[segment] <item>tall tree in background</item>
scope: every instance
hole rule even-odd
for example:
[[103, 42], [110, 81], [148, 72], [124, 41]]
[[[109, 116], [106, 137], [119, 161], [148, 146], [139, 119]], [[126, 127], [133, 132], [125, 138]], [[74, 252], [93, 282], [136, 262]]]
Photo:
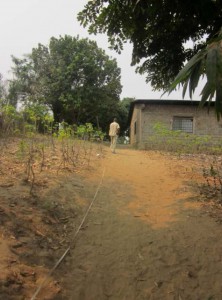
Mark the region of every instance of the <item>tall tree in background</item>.
[[[221, 0], [163, 0], [159, 1], [153, 0], [125, 0], [121, 1], [115, 0], [97, 0], [93, 1], [88, 1], [84, 9], [79, 13], [78, 18], [81, 24], [88, 27], [90, 33], [107, 33], [111, 45], [115, 50], [119, 52], [123, 49], [123, 45], [127, 40], [133, 44], [132, 65], [137, 65], [137, 71], [143, 74], [147, 74], [147, 82], [150, 82], [154, 89], [166, 89], [173, 80], [184, 65], [184, 63], [194, 57], [189, 65], [177, 79], [168, 91], [172, 90], [180, 83], [187, 87], [187, 80], [191, 85], [189, 90], [193, 92], [201, 75], [206, 74], [208, 83], [202, 91], [202, 98], [203, 102], [211, 99], [215, 92], [217, 93], [216, 101], [217, 105], [215, 107], [218, 115], [222, 114], [221, 95], [220, 91], [222, 88], [221, 77], [222, 79], [222, 54], [221, 37], [220, 33], [222, 22], [222, 4]], [[201, 66], [189, 68], [196, 60], [202, 61]]]
[[7, 104], [7, 93], [6, 82], [4, 82], [2, 74], [0, 72], [0, 107], [5, 104]]
[[4, 88], [2, 80], [2, 76], [0, 73], [0, 99], [2, 99], [4, 95]]
[[128, 117], [129, 115], [130, 106], [131, 102], [135, 100], [135, 98], [131, 98], [127, 97], [125, 98], [123, 98], [119, 103], [119, 108], [117, 113], [116, 116], [120, 125], [120, 130], [121, 135], [125, 135], [127, 130], [129, 129]]
[[109, 58], [102, 49], [98, 48], [96, 43], [87, 39], [81, 39], [69, 36], [58, 38], [51, 37], [49, 47], [39, 44], [38, 47], [33, 49], [31, 54], [21, 59], [13, 57], [14, 66], [13, 70], [15, 78], [10, 85], [10, 95], [11, 99], [16, 97], [23, 101], [28, 101], [44, 103], [50, 107], [54, 114], [55, 121], [59, 121], [64, 120], [70, 123], [83, 123], [90, 122], [96, 125], [99, 122], [100, 127], [105, 127], [110, 118], [118, 111], [119, 96], [121, 92], [120, 75], [120, 70], [117, 65], [116, 60]]

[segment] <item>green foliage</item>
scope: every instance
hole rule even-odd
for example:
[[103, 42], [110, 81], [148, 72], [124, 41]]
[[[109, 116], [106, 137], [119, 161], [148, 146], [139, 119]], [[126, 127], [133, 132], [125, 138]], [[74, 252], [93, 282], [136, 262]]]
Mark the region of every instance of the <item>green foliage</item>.
[[59, 129], [57, 133], [55, 131], [54, 136], [54, 137], [58, 137], [59, 140], [61, 140], [69, 138], [73, 135], [73, 130], [72, 126], [68, 125], [68, 123], [67, 123], [63, 121], [63, 123], [62, 121], [58, 127]]
[[95, 130], [93, 137], [96, 141], [103, 141], [106, 134], [100, 130]]
[[5, 85], [3, 81], [3, 77], [0, 72], [0, 108], [4, 105], [6, 105], [7, 104], [6, 91]]
[[19, 118], [19, 116], [18, 112], [17, 112], [15, 107], [11, 105], [5, 105], [2, 107], [2, 111], [5, 121], [8, 120], [15, 120]]
[[24, 128], [25, 130], [25, 135], [31, 138], [32, 136], [33, 138], [36, 132], [36, 126], [32, 124], [25, 124]]
[[204, 165], [202, 168], [202, 174], [205, 181], [205, 183], [199, 187], [202, 194], [204, 194], [207, 198], [214, 199], [221, 204], [222, 202], [221, 193], [222, 195], [222, 177], [221, 166], [222, 166], [220, 158], [218, 156], [214, 155], [215, 156], [209, 156], [204, 163]]
[[3, 105], [1, 109], [1, 116], [0, 121], [2, 130], [1, 130], [0, 134], [5, 136], [13, 134], [18, 133], [20, 132], [18, 128], [17, 127], [18, 124], [21, 120], [21, 115], [17, 112], [15, 107], [11, 105]]
[[58, 138], [58, 140], [71, 139], [75, 139], [91, 141], [103, 141], [105, 134], [104, 132], [100, 130], [95, 127], [93, 127], [93, 124], [89, 123], [83, 124], [78, 126], [76, 125], [68, 125], [68, 123], [64, 122], [62, 122], [58, 131], [53, 134], [54, 138]]
[[44, 132], [50, 132], [51, 127], [54, 120], [54, 119], [49, 109], [46, 105], [37, 103], [34, 103], [28, 102], [23, 108], [21, 111], [26, 122], [28, 122], [31, 127], [32, 124], [34, 130], [37, 132], [39, 131]]
[[[222, 6], [219, 0], [211, 1], [213, 0], [190, 0], [186, 1], [182, 0], [168, 0], [164, 1], [146, 0], [125, 0], [121, 1], [117, 0], [98, 0], [94, 1], [88, 1], [84, 8], [78, 15], [78, 19], [83, 26], [88, 28], [89, 32], [94, 34], [101, 33], [107, 33], [111, 47], [120, 53], [126, 40], [133, 44], [132, 65], [138, 65], [137, 71], [143, 74], [147, 73], [147, 81], [151, 82], [152, 86], [156, 89], [166, 88], [175, 77], [182, 67], [185, 61], [190, 59], [194, 55], [201, 49], [205, 47], [207, 38], [211, 38], [219, 31], [221, 24]], [[192, 41], [185, 49], [184, 43]]]
[[128, 118], [130, 106], [131, 102], [135, 100], [135, 98], [131, 98], [127, 97], [128, 98], [123, 98], [119, 103], [118, 107], [118, 111], [115, 117], [117, 117], [118, 121], [119, 125], [120, 123], [120, 128], [121, 130], [120, 135], [124, 135], [129, 126], [128, 125]]
[[90, 139], [92, 135], [93, 131], [94, 133], [93, 125], [90, 123], [86, 123], [85, 125], [81, 125], [77, 127], [76, 133], [78, 137], [85, 139]]
[[29, 146], [27, 142], [28, 141], [22, 140], [21, 140], [18, 145], [19, 146], [18, 149], [17, 154], [19, 158], [24, 158], [25, 156], [26, 154], [27, 156]]
[[[60, 123], [54, 123], [54, 119], [48, 109], [45, 105], [37, 104], [29, 104], [30, 105], [24, 107], [18, 112], [13, 105], [6, 105], [2, 107], [3, 129], [1, 133], [6, 134], [8, 129], [11, 129], [10, 126], [13, 125], [10, 133], [14, 134], [22, 133], [24, 138], [26, 137], [32, 139], [37, 136], [39, 132], [38, 128], [40, 125], [44, 129], [43, 133], [51, 136], [58, 139], [59, 141], [63, 141], [65, 139], [76, 139], [92, 141], [99, 139], [101, 142], [106, 134], [100, 129], [94, 127], [92, 123], [88, 123], [80, 125], [70, 125], [64, 121]], [[20, 149], [22, 154], [26, 148], [26, 144], [22, 139]], [[40, 148], [42, 149], [42, 145]]]
[[206, 135], [204, 136], [200, 136], [183, 132], [179, 130], [171, 130], [167, 128], [164, 124], [158, 122], [158, 123], [154, 124], [153, 129], [153, 134], [149, 136], [146, 145], [147, 149], [155, 149], [160, 150], [171, 151], [178, 154], [187, 153], [221, 153], [222, 151], [221, 147], [218, 146], [222, 143], [218, 140], [216, 141], [211, 137]]
[[70, 124], [83, 124], [89, 122], [95, 125], [99, 119], [100, 127], [104, 128], [110, 115], [118, 110], [119, 96], [121, 92], [120, 75], [120, 70], [117, 66], [116, 60], [109, 58], [102, 49], [98, 48], [96, 43], [87, 39], [81, 39], [69, 36], [59, 37], [59, 39], [52, 37], [48, 47], [40, 44], [32, 52], [23, 59], [13, 58], [14, 67], [13, 70], [15, 78], [10, 84], [10, 99], [19, 99], [25, 103], [29, 102], [47, 105], [53, 111], [55, 122], [60, 123], [63, 119]]
[[170, 93], [175, 90], [177, 86], [181, 84], [183, 87], [183, 98], [189, 86], [189, 94], [191, 99], [198, 84], [200, 77], [206, 74], [207, 81], [201, 92], [201, 105], [203, 106], [209, 99], [209, 104], [216, 94], [215, 103], [215, 109], [217, 116], [218, 121], [222, 115], [222, 27], [217, 37], [209, 41], [206, 48], [200, 51], [194, 56], [192, 58], [179, 73], [171, 84], [166, 91]]

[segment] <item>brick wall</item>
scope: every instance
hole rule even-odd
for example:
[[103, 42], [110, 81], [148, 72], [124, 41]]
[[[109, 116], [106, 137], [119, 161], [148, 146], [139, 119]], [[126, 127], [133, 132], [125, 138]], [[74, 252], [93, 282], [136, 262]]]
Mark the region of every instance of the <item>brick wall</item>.
[[[135, 105], [134, 108], [131, 120], [130, 133], [130, 143], [135, 146], [137, 146], [141, 139], [141, 137], [138, 131], [138, 127], [139, 128], [141, 124], [140, 123], [140, 118], [141, 112], [140, 105]], [[142, 129], [143, 128], [140, 128], [140, 133]], [[135, 130], [135, 125], [136, 127], [136, 133]]]
[[[154, 134], [153, 125], [159, 122], [163, 124], [167, 129], [172, 130], [173, 116], [186, 117], [193, 117], [193, 134], [202, 136], [207, 135], [218, 137], [222, 137], [222, 122], [217, 121], [213, 107], [211, 107], [208, 114], [208, 107], [201, 108], [196, 105], [191, 105], [159, 104], [136, 104], [132, 115], [131, 126], [131, 144], [136, 145], [142, 148], [150, 136]], [[135, 135], [133, 128], [136, 121], [137, 123], [137, 131]]]
[[143, 138], [142, 135], [143, 135], [142, 122], [141, 124], [142, 116], [142, 109], [146, 106], [143, 104], [136, 104], [134, 107], [134, 108], [131, 120], [130, 129], [130, 141], [131, 145], [138, 146], [139, 146]]

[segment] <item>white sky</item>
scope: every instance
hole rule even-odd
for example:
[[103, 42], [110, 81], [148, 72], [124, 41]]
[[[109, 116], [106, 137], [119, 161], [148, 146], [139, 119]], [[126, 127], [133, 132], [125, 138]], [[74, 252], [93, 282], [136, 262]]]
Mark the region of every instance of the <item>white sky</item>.
[[[82, 10], [87, 0], [0, 0], [0, 72], [6, 79], [11, 77], [10, 71], [11, 65], [11, 55], [21, 58], [23, 54], [30, 53], [33, 48], [37, 47], [38, 43], [47, 45], [52, 36], [57, 37], [66, 35], [76, 36], [78, 35], [83, 38], [87, 37], [96, 41], [99, 47], [104, 49], [109, 56], [117, 59], [118, 66], [121, 68], [121, 82], [123, 86], [121, 97], [134, 97], [137, 99], [160, 99], [162, 92], [154, 92], [150, 85], [146, 84], [145, 77], [135, 73], [135, 68], [130, 66], [132, 48], [128, 44], [120, 56], [114, 51], [109, 50], [106, 35], [100, 35], [96, 36], [88, 34], [87, 30], [80, 26], [76, 18], [78, 12]], [[167, 94], [162, 97], [165, 99], [182, 99], [181, 91], [172, 93], [168, 96]], [[192, 99], [199, 100], [200, 88]], [[188, 95], [185, 99], [189, 99]]]

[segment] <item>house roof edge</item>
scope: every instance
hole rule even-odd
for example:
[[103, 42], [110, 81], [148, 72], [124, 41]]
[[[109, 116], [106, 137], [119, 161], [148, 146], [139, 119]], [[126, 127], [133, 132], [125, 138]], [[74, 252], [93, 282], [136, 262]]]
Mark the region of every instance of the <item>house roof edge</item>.
[[[170, 99], [172, 100], [162, 99], [135, 99], [135, 100], [131, 102], [130, 107], [128, 118], [128, 123], [130, 126], [133, 110], [135, 105], [138, 104], [165, 104], [174, 105], [172, 104], [181, 105], [185, 105], [196, 106], [200, 105], [201, 101], [199, 100], [176, 100]], [[213, 101], [211, 102], [206, 102], [204, 106], [214, 106], [214, 102]]]

